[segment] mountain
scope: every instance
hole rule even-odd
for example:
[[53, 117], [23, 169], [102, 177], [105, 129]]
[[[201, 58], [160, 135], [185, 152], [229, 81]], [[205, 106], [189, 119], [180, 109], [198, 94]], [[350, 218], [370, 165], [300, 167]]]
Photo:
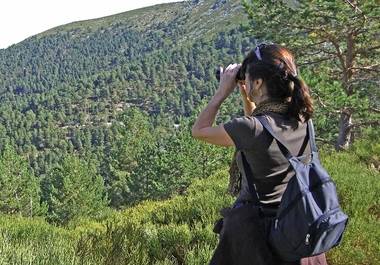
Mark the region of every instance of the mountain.
[[[255, 41], [252, 36], [245, 36], [248, 19], [239, 0], [207, 0], [202, 1], [189, 1], [158, 5], [144, 8], [98, 19], [76, 22], [54, 28], [25, 40], [0, 52], [0, 146], [10, 144], [26, 158], [37, 176], [45, 177], [50, 168], [60, 164], [65, 154], [77, 154], [85, 159], [98, 161], [98, 170], [105, 180], [110, 179], [110, 161], [118, 160], [112, 154], [119, 153], [120, 141], [126, 134], [126, 112], [133, 107], [137, 108], [149, 118], [149, 122], [155, 128], [160, 127], [161, 135], [168, 135], [173, 130], [173, 124], [192, 117], [203, 101], [213, 93], [217, 86], [215, 75], [216, 66], [241, 61], [242, 55]], [[236, 108], [238, 97], [237, 93], [227, 101], [218, 119], [227, 119], [231, 114], [241, 112], [241, 108]]]
[[[17, 94], [38, 93], [57, 88], [57, 86], [75, 83], [80, 80], [88, 79], [102, 72], [124, 70], [123, 74], [129, 73], [125, 81], [149, 79], [147, 71], [151, 67], [141, 64], [146, 68], [144, 75], [136, 76], [132, 73], [137, 71], [131, 66], [165, 51], [168, 57], [174, 56], [168, 53], [174, 50], [178, 51], [206, 40], [211, 41], [218, 32], [227, 32], [229, 28], [233, 28], [245, 19], [243, 10], [238, 1], [195, 1], [191, 3], [187, 2], [167, 4], [135, 10], [104, 18], [73, 23], [49, 30], [43, 33], [30, 38], [1, 52], [0, 57], [2, 61], [1, 68], [1, 81], [0, 85], [2, 92], [13, 92]], [[240, 12], [243, 16], [242, 21], [237, 21]]]

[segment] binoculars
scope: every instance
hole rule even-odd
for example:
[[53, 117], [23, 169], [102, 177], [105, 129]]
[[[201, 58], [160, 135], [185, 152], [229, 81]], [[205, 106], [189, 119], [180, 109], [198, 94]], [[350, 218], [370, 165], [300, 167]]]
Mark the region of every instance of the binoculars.
[[[237, 73], [235, 78], [236, 82], [243, 81], [245, 80], [245, 73], [243, 71], [242, 67], [240, 67]], [[217, 80], [220, 81], [220, 77], [221, 73], [220, 71], [220, 67], [219, 66], [216, 70], [215, 75]]]

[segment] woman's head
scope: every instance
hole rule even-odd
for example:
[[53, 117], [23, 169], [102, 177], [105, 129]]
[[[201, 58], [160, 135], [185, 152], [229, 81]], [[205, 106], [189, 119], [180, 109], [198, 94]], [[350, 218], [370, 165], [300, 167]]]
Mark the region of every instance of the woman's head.
[[248, 87], [250, 87], [249, 96], [253, 101], [261, 93], [260, 88], [265, 87], [267, 95], [270, 99], [276, 99], [286, 101], [290, 101], [289, 114], [298, 119], [302, 116], [306, 121], [310, 118], [313, 112], [313, 107], [308, 87], [298, 75], [297, 70], [293, 56], [289, 50], [277, 44], [262, 44], [258, 46], [247, 55], [242, 64], [242, 72], [246, 74], [246, 81]]

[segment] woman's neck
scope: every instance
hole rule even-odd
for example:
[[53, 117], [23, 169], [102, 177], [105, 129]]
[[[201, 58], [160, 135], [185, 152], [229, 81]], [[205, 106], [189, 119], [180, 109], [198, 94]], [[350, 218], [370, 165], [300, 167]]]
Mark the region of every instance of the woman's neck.
[[254, 101], [256, 106], [263, 102], [267, 101], [271, 98], [266, 95], [264, 95], [260, 97], [255, 99]]

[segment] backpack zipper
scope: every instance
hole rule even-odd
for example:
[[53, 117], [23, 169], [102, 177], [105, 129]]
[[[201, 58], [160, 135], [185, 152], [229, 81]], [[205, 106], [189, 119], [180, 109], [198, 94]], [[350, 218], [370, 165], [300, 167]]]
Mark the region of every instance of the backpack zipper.
[[310, 234], [307, 234], [305, 240], [305, 245], [307, 245], [307, 247], [310, 243]]

